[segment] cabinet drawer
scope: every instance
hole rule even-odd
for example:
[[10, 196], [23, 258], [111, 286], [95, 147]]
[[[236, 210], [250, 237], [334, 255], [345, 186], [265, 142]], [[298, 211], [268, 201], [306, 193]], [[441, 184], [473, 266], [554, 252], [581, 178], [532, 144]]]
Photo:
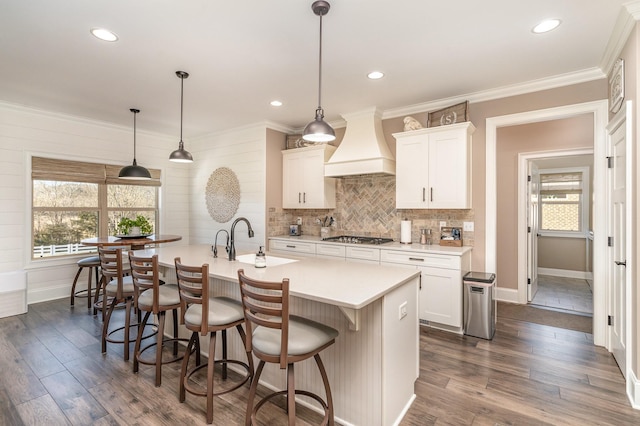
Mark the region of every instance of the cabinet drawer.
[[344, 259], [346, 252], [345, 246], [328, 244], [316, 244], [316, 254], [320, 256], [324, 256], [337, 257]]
[[270, 240], [270, 251], [282, 251], [293, 252], [301, 254], [315, 255], [316, 251], [316, 244], [307, 242], [295, 241], [274, 240]]
[[405, 264], [420, 266], [433, 267], [459, 270], [461, 266], [460, 256], [453, 256], [436, 254], [416, 253], [410, 253], [401, 251], [383, 250], [381, 252], [381, 261], [386, 262]]
[[346, 246], [346, 256], [347, 260], [352, 259], [356, 259], [373, 261], [378, 262], [380, 261], [380, 250], [375, 248], [358, 247]]

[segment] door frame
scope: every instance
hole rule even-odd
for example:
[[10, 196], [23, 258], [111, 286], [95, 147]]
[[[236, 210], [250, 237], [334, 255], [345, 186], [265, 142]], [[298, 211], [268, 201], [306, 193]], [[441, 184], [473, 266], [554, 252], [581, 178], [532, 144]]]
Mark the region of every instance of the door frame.
[[[605, 161], [596, 160], [606, 157], [606, 148], [608, 116], [608, 99], [558, 107], [487, 118], [486, 123], [486, 160], [485, 205], [486, 209], [485, 224], [486, 235], [485, 244], [485, 271], [496, 272], [497, 262], [497, 167], [496, 161], [497, 129], [501, 127], [553, 120], [591, 113], [594, 119], [594, 194], [606, 194], [606, 174]], [[606, 337], [606, 236], [606, 215], [602, 213], [606, 207], [604, 197], [595, 197], [593, 225], [594, 231], [594, 262], [593, 266], [594, 284], [594, 300], [593, 333], [595, 345], [604, 346]], [[498, 287], [497, 295], [499, 299], [504, 295], [510, 297], [509, 292], [501, 292]], [[518, 291], [514, 291], [512, 295], [516, 298]]]
[[[527, 244], [527, 211], [529, 208], [529, 201], [527, 198], [528, 162], [533, 160], [545, 158], [553, 158], [580, 155], [594, 155], [594, 149], [590, 148], [584, 148], [580, 149], [574, 149], [543, 151], [524, 153], [518, 153], [518, 183], [517, 208], [518, 222], [517, 241], [518, 253], [517, 257], [518, 261], [518, 293], [517, 297], [518, 303], [527, 304], [528, 300], [527, 287], [528, 271]], [[595, 156], [594, 158], [594, 169], [595, 167]]]

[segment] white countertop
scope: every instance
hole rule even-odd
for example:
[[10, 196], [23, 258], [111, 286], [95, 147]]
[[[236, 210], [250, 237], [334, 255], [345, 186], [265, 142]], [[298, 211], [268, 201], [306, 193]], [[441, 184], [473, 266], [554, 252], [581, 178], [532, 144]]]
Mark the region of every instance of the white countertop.
[[293, 236], [283, 235], [285, 236], [269, 237], [269, 239], [275, 239], [289, 241], [294, 241], [309, 242], [327, 244], [332, 244], [346, 246], [363, 246], [381, 249], [382, 250], [399, 250], [417, 253], [455, 255], [460, 256], [473, 249], [471, 246], [454, 247], [442, 246], [436, 244], [428, 245], [421, 245], [417, 243], [407, 244], [402, 244], [396, 241], [383, 244], [362, 244], [342, 243], [335, 241], [324, 241], [318, 236], [308, 236], [304, 235], [298, 236]]
[[[297, 257], [279, 254], [274, 257], [296, 259], [296, 262], [256, 269], [253, 264], [229, 261], [223, 248], [218, 250], [220, 256], [214, 259], [210, 245], [202, 245], [174, 246], [164, 246], [153, 249], [139, 250], [136, 254], [158, 254], [160, 265], [174, 268], [174, 259], [180, 256], [182, 264], [193, 265], [201, 265], [208, 262], [211, 277], [227, 281], [237, 282], [237, 271], [242, 268], [249, 277], [266, 281], [280, 281], [284, 278], [290, 278], [290, 295], [345, 308], [360, 309], [398, 287], [419, 276], [420, 271], [397, 267], [374, 265], [311, 257]], [[267, 251], [267, 258], [272, 255]], [[315, 237], [318, 242], [319, 237]]]

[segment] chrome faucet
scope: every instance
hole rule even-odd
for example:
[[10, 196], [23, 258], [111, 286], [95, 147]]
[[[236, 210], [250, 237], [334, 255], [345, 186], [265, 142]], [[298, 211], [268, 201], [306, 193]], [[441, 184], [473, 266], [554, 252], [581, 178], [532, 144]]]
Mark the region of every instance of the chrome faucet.
[[213, 257], [217, 259], [217, 241], [218, 235], [221, 231], [222, 232], [226, 233], [226, 243], [225, 248], [227, 253], [229, 253], [230, 249], [229, 242], [229, 233], [224, 229], [220, 229], [216, 234], [214, 243], [213, 248]]
[[248, 235], [250, 238], [254, 237], [254, 232], [249, 221], [245, 217], [240, 217], [235, 220], [231, 226], [230, 237], [229, 257], [229, 261], [236, 261], [236, 253], [234, 240], [235, 234], [235, 227], [238, 222], [242, 221], [246, 222], [248, 229]]

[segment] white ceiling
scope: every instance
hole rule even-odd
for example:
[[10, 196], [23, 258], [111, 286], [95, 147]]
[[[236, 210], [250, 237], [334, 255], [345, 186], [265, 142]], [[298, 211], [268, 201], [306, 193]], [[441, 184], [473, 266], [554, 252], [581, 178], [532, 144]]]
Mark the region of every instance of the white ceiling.
[[[0, 0], [0, 101], [131, 126], [131, 107], [139, 108], [138, 129], [179, 135], [180, 105], [180, 82], [174, 71], [185, 70], [191, 75], [184, 82], [184, 139], [267, 120], [297, 130], [313, 119], [317, 103], [319, 18], [311, 11], [312, 0], [229, 1], [199, 0]], [[601, 75], [608, 43], [625, 0], [457, 0], [330, 0], [331, 10], [323, 19], [323, 105], [328, 122], [340, 120], [340, 115], [373, 106], [386, 110], [463, 96], [492, 89], [566, 75]], [[548, 34], [534, 35], [530, 29], [543, 18], [560, 18], [563, 25]], [[106, 43], [89, 34], [91, 27], [106, 27], [120, 36], [117, 43]], [[367, 80], [367, 72], [380, 69], [387, 75], [378, 81]], [[276, 98], [285, 104], [277, 109], [268, 104]]]

